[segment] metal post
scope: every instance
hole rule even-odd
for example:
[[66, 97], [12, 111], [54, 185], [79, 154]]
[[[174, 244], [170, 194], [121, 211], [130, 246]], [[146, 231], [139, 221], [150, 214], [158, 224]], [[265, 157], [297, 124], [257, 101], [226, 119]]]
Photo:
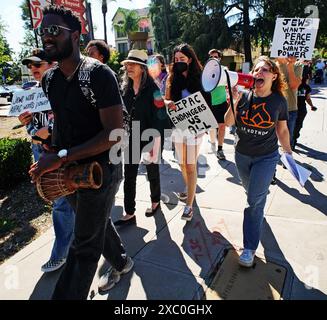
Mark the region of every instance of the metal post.
[[30, 17], [31, 24], [34, 34], [36, 44], [36, 48], [40, 47], [39, 46], [38, 44], [38, 40], [36, 32], [33, 26], [32, 14], [31, 10], [30, 1], [28, 0], [26, 0], [28, 5]]

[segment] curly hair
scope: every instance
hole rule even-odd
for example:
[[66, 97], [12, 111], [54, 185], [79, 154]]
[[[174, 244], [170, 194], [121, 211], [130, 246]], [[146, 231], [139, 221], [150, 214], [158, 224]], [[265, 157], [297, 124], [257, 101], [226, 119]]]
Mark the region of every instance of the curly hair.
[[[201, 86], [201, 78], [202, 66], [194, 50], [190, 45], [186, 43], [182, 43], [174, 48], [172, 57], [172, 61], [174, 62], [176, 53], [180, 52], [192, 60], [189, 66], [188, 72], [185, 85], [188, 90], [192, 93], [198, 91]], [[172, 99], [175, 101], [181, 100], [181, 88], [179, 88], [180, 82], [174, 74], [172, 66], [167, 80], [166, 88], [166, 92], [168, 99]]]
[[274, 92], [281, 94], [279, 95], [285, 96], [285, 93], [288, 87], [287, 83], [285, 80], [284, 74], [282, 73], [276, 63], [273, 61], [267, 56], [260, 56], [255, 62], [253, 65], [252, 72], [253, 72], [255, 68], [258, 63], [263, 62], [267, 64], [269, 66], [272, 73], [277, 75], [277, 78], [273, 81], [271, 89], [273, 93]]
[[81, 34], [81, 22], [78, 16], [70, 10], [62, 6], [50, 5], [44, 8], [42, 12], [43, 12], [43, 16], [50, 14], [57, 15], [61, 17], [66, 25], [73, 31], [77, 31]]
[[86, 48], [87, 51], [90, 47], [95, 46], [99, 52], [103, 57], [103, 59], [105, 64], [109, 61], [110, 57], [110, 50], [109, 46], [105, 41], [101, 40], [93, 40], [89, 42]]

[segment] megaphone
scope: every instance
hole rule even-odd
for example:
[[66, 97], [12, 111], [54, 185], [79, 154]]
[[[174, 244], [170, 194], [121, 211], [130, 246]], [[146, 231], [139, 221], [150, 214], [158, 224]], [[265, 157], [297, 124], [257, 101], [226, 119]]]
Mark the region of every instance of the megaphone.
[[252, 75], [240, 73], [235, 72], [227, 70], [227, 68], [221, 66], [219, 62], [216, 58], [210, 58], [206, 64], [202, 72], [201, 79], [202, 86], [205, 92], [210, 92], [214, 90], [218, 86], [225, 86], [228, 84], [226, 72], [228, 73], [230, 80], [231, 86], [239, 85], [248, 88], [252, 88], [254, 84], [254, 79]]

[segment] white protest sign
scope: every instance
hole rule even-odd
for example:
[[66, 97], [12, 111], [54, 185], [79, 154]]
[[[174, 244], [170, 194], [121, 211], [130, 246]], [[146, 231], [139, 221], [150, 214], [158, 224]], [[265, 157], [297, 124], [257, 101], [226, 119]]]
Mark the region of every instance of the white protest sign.
[[211, 129], [219, 127], [215, 118], [207, 104], [204, 98], [200, 92], [197, 92], [176, 102], [175, 103], [176, 109], [174, 110], [167, 108], [167, 112], [171, 120], [175, 127], [183, 131], [187, 135], [197, 135], [205, 132]]
[[319, 25], [319, 19], [315, 18], [277, 18], [276, 22], [271, 51], [271, 57], [284, 57], [293, 56], [297, 58], [301, 58], [307, 60], [311, 60], [316, 39], [318, 29]]
[[43, 88], [35, 88], [28, 90], [24, 90], [16, 92], [13, 96], [11, 106], [9, 111], [8, 116], [18, 116], [25, 111], [29, 111], [33, 113], [42, 111], [51, 110], [51, 106], [42, 89]]

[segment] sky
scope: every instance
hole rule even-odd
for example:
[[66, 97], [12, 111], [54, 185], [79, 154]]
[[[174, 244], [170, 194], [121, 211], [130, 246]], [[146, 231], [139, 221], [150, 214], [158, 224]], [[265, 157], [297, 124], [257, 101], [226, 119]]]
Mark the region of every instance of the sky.
[[[20, 45], [19, 43], [23, 41], [24, 35], [23, 22], [21, 18], [21, 9], [19, 7], [24, 0], [0, 0], [0, 18], [5, 23], [7, 30], [5, 34], [9, 44], [16, 54], [17, 56], [20, 51]], [[107, 25], [107, 29], [108, 43], [114, 45], [114, 36], [111, 24], [111, 21], [118, 7], [133, 9], [137, 9], [146, 7], [150, 4], [150, 0], [117, 0], [116, 2], [108, 0]], [[96, 28], [95, 33], [95, 38], [102, 39], [104, 38], [103, 27], [103, 18], [101, 10], [101, 0], [90, 0], [91, 6], [93, 23]]]

